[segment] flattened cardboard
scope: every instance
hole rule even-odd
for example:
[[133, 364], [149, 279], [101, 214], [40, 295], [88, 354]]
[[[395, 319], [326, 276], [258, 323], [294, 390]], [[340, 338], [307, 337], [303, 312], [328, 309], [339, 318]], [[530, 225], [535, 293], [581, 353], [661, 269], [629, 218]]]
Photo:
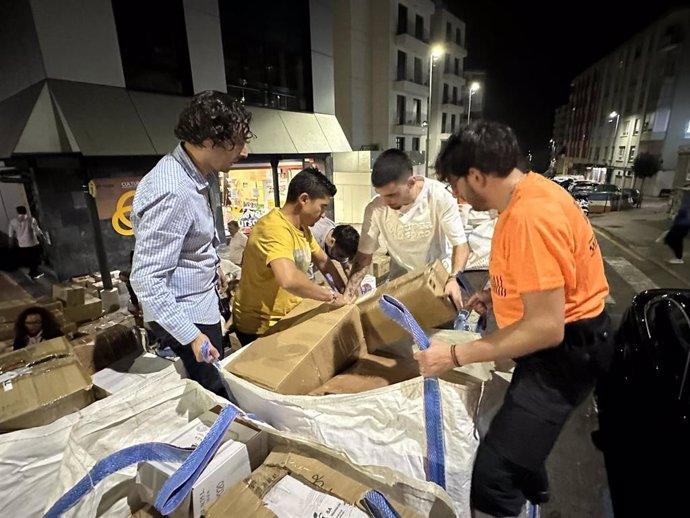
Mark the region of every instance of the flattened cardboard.
[[311, 391], [309, 395], [318, 396], [333, 394], [353, 394], [381, 388], [408, 380], [419, 376], [419, 365], [413, 358], [404, 359], [368, 354], [342, 373], [337, 375], [316, 389]]
[[76, 358], [70, 356], [42, 363], [18, 372], [17, 376], [0, 384], [0, 432], [7, 432], [49, 424], [57, 419], [86, 407], [95, 400], [90, 378]]
[[53, 298], [60, 300], [68, 307], [72, 307], [84, 305], [86, 292], [85, 287], [61, 284], [55, 284], [53, 287]]
[[230, 372], [266, 389], [283, 394], [304, 395], [315, 389], [349, 366], [366, 353], [366, 349], [360, 321], [358, 308], [352, 304], [329, 312], [319, 314], [308, 320], [295, 325], [278, 334], [260, 337], [232, 362], [226, 367]]
[[362, 325], [366, 339], [368, 351], [386, 350], [391, 346], [395, 351], [395, 345], [409, 337], [406, 331], [385, 316], [379, 305], [379, 300], [384, 294], [392, 296], [404, 304], [424, 330], [440, 326], [455, 319], [457, 312], [452, 303], [444, 294], [445, 285], [449, 274], [441, 262], [437, 261], [430, 266], [406, 274], [382, 285], [374, 293], [365, 295], [357, 303], [361, 313]]
[[[206, 518], [225, 518], [229, 516], [239, 516], [257, 518], [276, 518], [275, 514], [264, 506], [262, 499], [279, 480], [289, 475], [309, 485], [314, 489], [328, 493], [350, 504], [361, 508], [360, 502], [365, 493], [375, 485], [385, 493], [385, 489], [361, 473], [355, 478], [336, 468], [324, 454], [323, 460], [294, 451], [288, 446], [278, 446], [270, 453], [261, 467], [253, 472], [251, 476], [224, 493], [209, 509]], [[418, 514], [398, 502], [388, 499], [402, 518], [422, 518]]]

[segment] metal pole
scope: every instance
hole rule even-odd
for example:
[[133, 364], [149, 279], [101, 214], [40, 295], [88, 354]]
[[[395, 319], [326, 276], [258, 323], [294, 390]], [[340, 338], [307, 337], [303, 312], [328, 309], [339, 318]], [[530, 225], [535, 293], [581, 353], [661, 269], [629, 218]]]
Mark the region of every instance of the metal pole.
[[473, 92], [472, 88], [470, 87], [469, 93], [468, 108], [467, 118], [467, 122], [468, 126], [470, 124], [471, 110], [471, 103]]
[[431, 111], [433, 71], [433, 61], [434, 59], [433, 54], [430, 54], [429, 59], [429, 88], [427, 108], [427, 119], [426, 136], [425, 171], [425, 177], [428, 177], [429, 173], [430, 142]]
[[275, 155], [270, 157], [270, 162], [272, 170], [272, 175], [274, 190], [274, 203], [276, 208], [280, 208], [281, 204], [279, 188], [279, 177], [278, 168], [280, 157]]
[[101, 275], [104, 290], [111, 290], [113, 286], [106, 253], [95, 196], [96, 196], [95, 190], [91, 181], [91, 173], [88, 165], [85, 165], [86, 173], [86, 182], [83, 186], [84, 194], [89, 211], [94, 233], [94, 243], [96, 250], [97, 258]]

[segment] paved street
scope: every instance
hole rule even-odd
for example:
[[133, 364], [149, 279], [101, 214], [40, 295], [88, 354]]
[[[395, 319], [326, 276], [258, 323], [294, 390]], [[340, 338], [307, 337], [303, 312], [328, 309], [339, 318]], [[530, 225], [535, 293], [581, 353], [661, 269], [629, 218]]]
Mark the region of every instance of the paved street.
[[[643, 208], [602, 215], [592, 215], [591, 220], [597, 232], [611, 291], [607, 306], [616, 326], [636, 293], [645, 289], [658, 288], [690, 288], [690, 264], [678, 265], [667, 265], [664, 261], [672, 255], [667, 247], [654, 241], [671, 224], [665, 213], [666, 200], [649, 200]], [[590, 435], [597, 427], [597, 419], [590, 399], [577, 411], [564, 430], [550, 458], [548, 467], [552, 484], [552, 501], [542, 509], [542, 517], [547, 518], [612, 518], [602, 455], [592, 445]], [[686, 262], [689, 255], [687, 251], [690, 244], [689, 240], [686, 245]]]

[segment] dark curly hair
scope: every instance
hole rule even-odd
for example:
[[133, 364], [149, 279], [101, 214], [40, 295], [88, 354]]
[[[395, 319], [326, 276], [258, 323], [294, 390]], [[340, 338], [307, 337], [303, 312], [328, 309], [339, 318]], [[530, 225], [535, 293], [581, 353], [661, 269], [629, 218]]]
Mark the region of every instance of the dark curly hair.
[[348, 260], [353, 260], [358, 250], [360, 236], [357, 230], [352, 225], [337, 225], [333, 230], [332, 236], [335, 241], [335, 245], [344, 253]]
[[26, 328], [25, 323], [26, 317], [30, 315], [37, 314], [41, 316], [42, 328], [42, 339], [47, 340], [59, 337], [64, 335], [58, 322], [53, 314], [45, 308], [38, 306], [32, 306], [22, 311], [15, 322], [15, 337], [13, 349], [15, 350], [23, 348], [27, 346], [29, 334]]
[[188, 106], [181, 113], [174, 133], [178, 139], [200, 147], [206, 139], [210, 139], [215, 147], [230, 143], [233, 147], [249, 141], [253, 136], [249, 126], [251, 115], [241, 103], [229, 95], [218, 91], [208, 90], [195, 95]]

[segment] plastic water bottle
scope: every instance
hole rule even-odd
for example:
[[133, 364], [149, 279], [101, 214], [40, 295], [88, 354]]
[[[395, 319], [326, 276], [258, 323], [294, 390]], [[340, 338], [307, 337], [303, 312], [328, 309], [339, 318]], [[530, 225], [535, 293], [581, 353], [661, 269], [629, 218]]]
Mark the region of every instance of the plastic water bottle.
[[470, 326], [467, 320], [469, 313], [467, 310], [461, 310], [456, 318], [454, 322], [454, 329], [462, 331], [470, 331]]

